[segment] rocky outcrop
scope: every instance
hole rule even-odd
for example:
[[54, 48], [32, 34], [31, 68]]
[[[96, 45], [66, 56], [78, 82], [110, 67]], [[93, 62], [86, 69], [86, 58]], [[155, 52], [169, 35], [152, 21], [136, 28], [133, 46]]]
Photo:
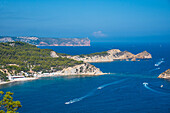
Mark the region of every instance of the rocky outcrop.
[[50, 56], [54, 58], [59, 57], [56, 53], [55, 51], [51, 51], [50, 54]]
[[159, 75], [158, 78], [170, 79], [170, 69], [167, 70]]
[[[121, 60], [127, 59], [131, 59], [135, 57], [135, 55], [127, 51], [124, 51], [116, 53], [116, 56], [114, 59]], [[115, 56], [114, 54], [111, 55]]]
[[86, 55], [82, 55], [68, 56], [70, 55], [66, 56], [61, 56], [64, 57], [65, 57], [73, 59], [78, 61], [91, 62], [111, 62], [117, 60], [135, 61], [139, 61], [139, 59], [151, 59], [152, 57], [152, 55], [146, 51], [144, 51], [136, 55], [131, 53], [132, 52], [125, 51], [121, 51], [118, 49], [113, 49], [103, 52], [94, 53]]
[[136, 58], [132, 58], [131, 61], [136, 61]]
[[88, 63], [82, 63], [84, 64], [77, 65], [73, 67], [69, 67], [64, 69], [60, 71], [58, 71], [54, 74], [63, 75], [101, 75], [106, 74], [101, 71], [99, 70], [101, 69], [97, 68], [94, 66]]
[[151, 54], [146, 51], [144, 51], [140, 53], [136, 55], [135, 54], [135, 58], [142, 59], [148, 59], [152, 58]]
[[91, 62], [109, 62], [113, 61], [113, 56], [110, 55], [104, 56], [97, 55], [93, 56], [89, 56], [81, 57], [78, 55], [74, 56], [67, 56], [67, 58], [70, 58], [78, 61]]

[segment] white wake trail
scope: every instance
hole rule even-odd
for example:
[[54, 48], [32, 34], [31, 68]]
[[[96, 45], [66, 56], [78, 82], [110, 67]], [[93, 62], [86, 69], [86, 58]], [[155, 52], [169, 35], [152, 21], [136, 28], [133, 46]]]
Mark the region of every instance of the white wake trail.
[[67, 102], [64, 103], [66, 104], [70, 104], [83, 100], [83, 99], [88, 97], [92, 95], [93, 95], [95, 90], [92, 91], [86, 95], [82, 97], [78, 98], [76, 98]]
[[160, 61], [155, 64], [155, 66], [159, 66], [160, 65], [164, 62], [165, 62], [163, 57]]
[[151, 91], [158, 93], [165, 94], [165, 93], [157, 91], [153, 89], [148, 86], [148, 83], [144, 82], [143, 84], [145, 88], [146, 88]]
[[152, 72], [160, 69], [160, 67], [153, 69], [148, 72]]
[[103, 85], [98, 87], [97, 89], [99, 89], [99, 90], [105, 87], [115, 84], [125, 81], [127, 79], [123, 79], [123, 80], [116, 81], [106, 84]]
[[66, 104], [70, 104], [81, 101], [82, 100], [90, 96], [92, 96], [97, 89], [101, 89], [110, 85], [116, 84], [122, 82], [126, 80], [127, 79], [122, 79], [124, 80], [115, 81], [111, 83], [105, 84], [101, 86], [100, 86], [96, 89], [93, 90], [86, 95], [79, 98], [76, 98], [71, 100], [67, 102], [64, 103]]

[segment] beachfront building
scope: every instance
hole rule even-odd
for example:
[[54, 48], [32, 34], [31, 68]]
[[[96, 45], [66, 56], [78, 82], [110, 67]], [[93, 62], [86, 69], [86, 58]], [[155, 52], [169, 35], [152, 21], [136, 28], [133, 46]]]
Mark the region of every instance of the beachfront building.
[[25, 78], [25, 76], [8, 76], [9, 80], [14, 80], [18, 79]]

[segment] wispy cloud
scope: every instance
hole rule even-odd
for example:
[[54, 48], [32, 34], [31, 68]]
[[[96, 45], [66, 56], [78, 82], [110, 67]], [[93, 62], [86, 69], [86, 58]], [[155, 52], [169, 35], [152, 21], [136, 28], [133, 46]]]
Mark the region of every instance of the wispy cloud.
[[103, 33], [101, 32], [103, 31], [96, 31], [95, 33], [94, 31], [92, 35], [96, 37], [106, 37], [107, 35]]

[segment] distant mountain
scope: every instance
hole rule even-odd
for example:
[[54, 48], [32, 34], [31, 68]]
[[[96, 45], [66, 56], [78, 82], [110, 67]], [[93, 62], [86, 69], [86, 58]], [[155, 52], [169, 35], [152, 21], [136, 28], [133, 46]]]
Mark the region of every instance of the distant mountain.
[[32, 37], [16, 37], [4, 36], [0, 36], [0, 42], [10, 42], [19, 41], [24, 42], [38, 46], [90, 46], [90, 40], [87, 38], [48, 38]]

